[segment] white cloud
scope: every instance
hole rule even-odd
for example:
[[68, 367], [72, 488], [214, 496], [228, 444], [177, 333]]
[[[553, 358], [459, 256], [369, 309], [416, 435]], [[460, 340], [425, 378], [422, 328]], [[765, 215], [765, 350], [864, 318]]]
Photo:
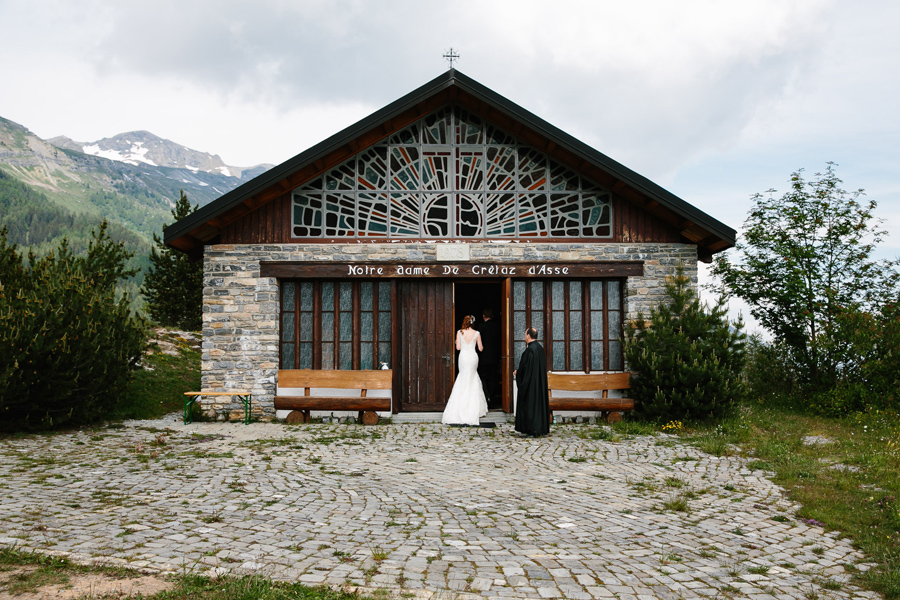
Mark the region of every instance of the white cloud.
[[900, 114], [894, 106], [899, 95], [900, 47], [894, 28], [900, 17], [900, 4], [886, 0], [852, 4], [821, 0], [718, 2], [712, 0], [609, 2], [510, 0], [439, 3], [403, 0], [381, 3], [347, 0], [224, 2], [188, 0], [133, 3], [110, 0], [9, 0], [0, 3], [0, 64], [4, 64], [0, 115], [23, 124], [44, 138], [62, 134], [86, 142], [141, 128], [239, 166], [284, 161], [445, 71], [442, 55], [451, 45], [462, 55], [457, 68], [499, 93], [660, 184], [733, 227], [739, 227], [749, 206], [749, 194], [783, 186], [793, 169], [822, 170], [827, 160], [837, 161], [848, 188], [865, 187], [893, 228], [900, 210], [900, 192], [894, 184], [900, 152]]

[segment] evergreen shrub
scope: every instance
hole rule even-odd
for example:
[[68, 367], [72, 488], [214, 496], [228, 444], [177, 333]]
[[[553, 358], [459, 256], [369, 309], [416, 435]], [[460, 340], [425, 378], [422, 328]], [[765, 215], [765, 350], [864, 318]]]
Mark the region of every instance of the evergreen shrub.
[[88, 423], [110, 415], [126, 391], [133, 370], [140, 359], [145, 339], [144, 321], [132, 313], [129, 298], [116, 292], [116, 282], [133, 273], [124, 267], [130, 256], [121, 243], [114, 243], [107, 234], [107, 226], [104, 222], [94, 234], [86, 255], [74, 256], [64, 239], [57, 250], [39, 258], [29, 253], [27, 268], [15, 245], [8, 245], [6, 229], [0, 230], [0, 430], [15, 431], [46, 429]]
[[631, 392], [635, 400], [635, 413], [649, 420], [664, 422], [672, 420], [705, 420], [726, 416], [737, 402], [744, 397], [746, 388], [742, 376], [745, 358], [744, 346], [746, 337], [741, 331], [742, 323], [730, 324], [727, 318], [724, 300], [720, 299], [711, 309], [701, 304], [680, 265], [677, 274], [666, 283], [667, 300], [652, 310], [647, 320], [642, 313], [626, 327], [625, 359], [631, 372]]
[[[146, 298], [146, 307], [150, 317], [157, 324], [189, 331], [200, 331], [202, 324], [203, 269], [201, 261], [192, 262], [186, 254], [166, 246], [158, 235], [154, 234], [154, 244], [149, 257], [150, 267], [141, 290]], [[191, 206], [183, 190], [180, 197], [171, 213], [176, 222], [186, 217], [198, 209], [197, 205]]]

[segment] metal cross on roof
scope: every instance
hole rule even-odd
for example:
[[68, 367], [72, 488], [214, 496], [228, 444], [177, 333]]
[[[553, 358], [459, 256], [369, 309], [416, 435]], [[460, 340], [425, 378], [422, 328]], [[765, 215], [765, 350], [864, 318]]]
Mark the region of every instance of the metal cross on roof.
[[456, 53], [452, 47], [442, 56], [447, 60], [450, 62], [450, 67], [452, 70], [454, 61], [460, 58], [460, 55]]

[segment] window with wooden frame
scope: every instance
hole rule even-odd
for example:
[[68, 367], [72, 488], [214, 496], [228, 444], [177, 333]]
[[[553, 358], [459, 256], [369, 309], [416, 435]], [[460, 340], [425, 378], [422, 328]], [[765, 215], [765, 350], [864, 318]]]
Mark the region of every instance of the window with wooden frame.
[[514, 356], [518, 359], [526, 347], [522, 336], [529, 325], [537, 329], [538, 337], [545, 349], [548, 369], [554, 371], [622, 371], [624, 367], [622, 352], [623, 323], [622, 284], [621, 280], [522, 280], [514, 281], [512, 287]]
[[283, 280], [281, 284], [280, 364], [282, 369], [306, 369], [345, 370], [378, 369], [385, 363], [391, 365], [391, 282], [385, 281]]

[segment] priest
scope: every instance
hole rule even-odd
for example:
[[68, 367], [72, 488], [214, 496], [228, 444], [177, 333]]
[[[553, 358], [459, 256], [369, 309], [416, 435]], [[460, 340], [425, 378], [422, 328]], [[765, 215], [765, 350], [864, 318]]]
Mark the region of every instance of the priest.
[[514, 374], [517, 386], [517, 402], [515, 418], [515, 430], [523, 434], [535, 437], [548, 434], [550, 415], [546, 359], [543, 347], [537, 341], [537, 330], [530, 326], [525, 332], [524, 340], [527, 346], [521, 357], [519, 365]]

